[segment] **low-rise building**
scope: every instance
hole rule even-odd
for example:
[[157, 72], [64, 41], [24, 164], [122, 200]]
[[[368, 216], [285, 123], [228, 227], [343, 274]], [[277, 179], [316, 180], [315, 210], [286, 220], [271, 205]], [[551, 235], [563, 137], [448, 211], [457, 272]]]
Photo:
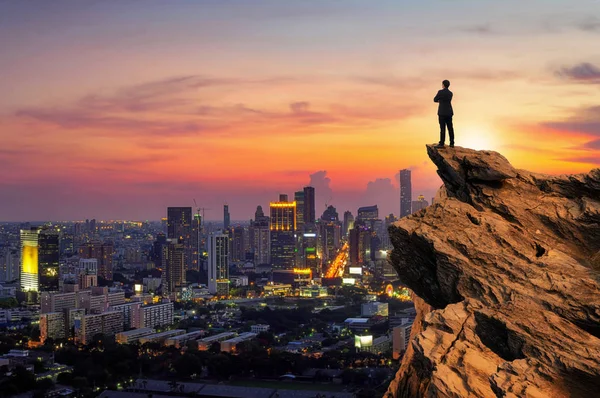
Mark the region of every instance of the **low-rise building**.
[[221, 352], [235, 352], [237, 344], [246, 341], [253, 339], [258, 335], [255, 333], [249, 332], [245, 332], [233, 338], [221, 341]]
[[223, 333], [219, 333], [219, 334], [200, 339], [198, 341], [198, 350], [203, 351], [205, 351], [209, 349], [213, 343], [218, 342], [220, 342], [226, 340], [235, 336], [235, 333], [231, 332], [225, 332]]
[[266, 324], [257, 324], [251, 326], [251, 332], [257, 334], [261, 333], [262, 332], [266, 332], [269, 330], [270, 326]]
[[300, 294], [299, 292], [300, 297], [312, 297], [310, 298], [324, 297], [328, 295], [328, 291], [327, 287], [316, 285], [310, 285], [308, 286], [301, 286], [300, 289]]
[[115, 335], [115, 339], [117, 343], [122, 344], [128, 344], [137, 342], [141, 338], [150, 335], [154, 333], [154, 329], [150, 328], [142, 328], [140, 329], [133, 329], [128, 331], [120, 332]]
[[203, 331], [196, 331], [187, 333], [180, 335], [171, 337], [165, 340], [164, 344], [167, 346], [173, 346], [177, 348], [181, 348], [186, 345], [187, 342], [191, 341], [203, 336], [206, 333]]
[[365, 317], [369, 317], [377, 315], [387, 317], [389, 314], [389, 308], [388, 303], [374, 302], [369, 302], [361, 304], [361, 316]]
[[355, 338], [355, 347], [357, 351], [361, 351], [370, 352], [375, 354], [380, 353], [387, 351], [390, 347], [391, 339], [386, 335], [375, 338], [371, 335], [365, 335], [359, 336], [358, 334]]
[[167, 339], [171, 337], [184, 334], [186, 331], [183, 329], [174, 329], [176, 330], [171, 330], [159, 333], [152, 334], [144, 336], [139, 339], [140, 344], [145, 344], [150, 342], [154, 342], [163, 343]]

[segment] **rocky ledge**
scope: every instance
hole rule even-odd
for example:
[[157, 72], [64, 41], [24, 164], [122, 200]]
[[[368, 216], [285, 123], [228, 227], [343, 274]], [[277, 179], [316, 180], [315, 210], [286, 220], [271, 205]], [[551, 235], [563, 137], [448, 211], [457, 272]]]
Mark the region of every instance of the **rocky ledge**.
[[548, 176], [515, 169], [501, 154], [490, 151], [477, 151], [459, 147], [438, 149], [427, 145], [428, 155], [435, 164], [444, 184], [438, 192], [433, 205], [390, 226], [390, 234], [394, 247], [391, 260], [401, 279], [414, 293], [418, 316], [412, 330], [413, 340], [385, 397], [600, 397], [600, 169], [577, 175]]

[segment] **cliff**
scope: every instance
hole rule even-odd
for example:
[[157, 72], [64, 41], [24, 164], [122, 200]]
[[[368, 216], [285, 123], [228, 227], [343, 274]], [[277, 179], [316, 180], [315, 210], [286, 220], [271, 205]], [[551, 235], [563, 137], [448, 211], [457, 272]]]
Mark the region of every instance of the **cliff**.
[[401, 279], [414, 293], [418, 316], [412, 330], [413, 340], [385, 397], [600, 397], [600, 169], [577, 175], [549, 176], [516, 169], [500, 154], [490, 151], [477, 151], [458, 147], [439, 149], [427, 145], [428, 155], [435, 164], [444, 184], [438, 192], [433, 205], [390, 226], [390, 234], [394, 247], [391, 260]]

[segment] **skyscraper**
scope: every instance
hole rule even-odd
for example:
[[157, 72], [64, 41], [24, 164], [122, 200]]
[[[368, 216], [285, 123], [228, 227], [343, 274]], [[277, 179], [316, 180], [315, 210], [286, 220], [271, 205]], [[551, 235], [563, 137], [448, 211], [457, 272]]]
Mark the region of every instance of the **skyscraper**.
[[225, 230], [229, 229], [230, 225], [230, 216], [228, 204], [225, 204], [224, 207], [224, 230]]
[[102, 242], [99, 240], [91, 240], [93, 241], [87, 242], [79, 247], [79, 254], [81, 258], [88, 259], [98, 259], [98, 276], [99, 276], [107, 280], [112, 280], [113, 274], [113, 262], [114, 246], [112, 242]]
[[269, 228], [270, 220], [268, 216], [265, 216], [261, 206], [257, 206], [257, 209], [255, 213], [255, 220], [251, 223], [250, 232], [251, 236], [250, 240], [251, 248], [254, 253], [254, 260], [255, 264], [270, 264], [270, 233]]
[[410, 215], [412, 211], [411, 209], [412, 201], [411, 171], [408, 169], [400, 170], [400, 218]]
[[167, 239], [178, 239], [183, 244], [185, 256], [184, 261], [186, 270], [192, 268], [192, 207], [168, 207], [167, 212]]
[[228, 235], [221, 233], [210, 233], [208, 240], [208, 286], [210, 294], [215, 294], [219, 296], [229, 296], [229, 239]]
[[329, 205], [323, 213], [320, 219], [327, 222], [332, 221], [339, 221], [339, 216], [335, 207], [331, 205]]
[[36, 293], [39, 291], [39, 237], [40, 229], [36, 227], [31, 227], [29, 230], [20, 230], [21, 260], [21, 265], [20, 286], [22, 291]]
[[270, 203], [271, 218], [270, 219], [270, 243], [271, 263], [274, 269], [292, 269], [295, 265], [295, 257], [296, 243], [295, 239], [296, 227], [296, 202], [287, 202], [287, 195], [280, 195], [280, 201]]
[[362, 207], [358, 209], [357, 214], [356, 220], [358, 223], [358, 221], [362, 222], [371, 221], [379, 218], [378, 212], [378, 208], [377, 204], [372, 206], [368, 206]]
[[349, 233], [349, 232], [354, 226], [354, 217], [350, 211], [345, 211], [344, 214], [342, 236], [347, 237]]
[[57, 291], [59, 287], [59, 267], [60, 251], [59, 236], [57, 232], [46, 230], [41, 230], [39, 234], [39, 277], [40, 291]]
[[316, 218], [315, 203], [315, 191], [314, 187], [308, 186], [304, 188], [304, 212], [303, 210], [304, 218], [304, 223], [315, 223]]
[[185, 252], [183, 244], [178, 239], [168, 239], [166, 244], [162, 246], [163, 252], [162, 290], [164, 296], [176, 296], [181, 293], [182, 288], [185, 287], [186, 282], [185, 275], [185, 266], [184, 262], [185, 256]]
[[304, 210], [305, 212], [305, 203], [304, 199], [305, 193], [304, 191], [297, 191], [294, 196], [296, 203], [296, 227], [298, 231], [302, 231], [305, 221]]

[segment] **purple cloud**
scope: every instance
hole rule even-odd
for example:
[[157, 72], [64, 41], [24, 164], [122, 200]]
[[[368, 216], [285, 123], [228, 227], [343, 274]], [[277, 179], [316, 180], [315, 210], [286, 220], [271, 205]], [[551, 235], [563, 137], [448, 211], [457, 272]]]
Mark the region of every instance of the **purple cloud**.
[[592, 64], [587, 62], [582, 63], [578, 64], [571, 67], [564, 67], [557, 71], [556, 75], [562, 78], [565, 78], [576, 82], [587, 83], [600, 84], [600, 68]]

